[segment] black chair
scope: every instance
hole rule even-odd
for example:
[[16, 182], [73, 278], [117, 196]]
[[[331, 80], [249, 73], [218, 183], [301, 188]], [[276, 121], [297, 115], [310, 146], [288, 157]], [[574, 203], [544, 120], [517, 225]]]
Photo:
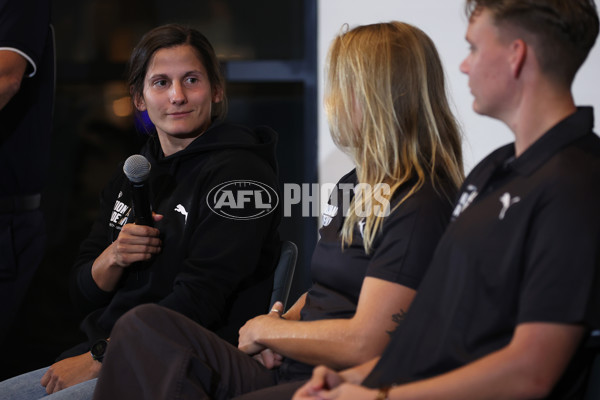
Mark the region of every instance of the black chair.
[[593, 330], [585, 342], [584, 347], [592, 359], [592, 361], [588, 375], [585, 393], [582, 400], [600, 400], [600, 330]]
[[270, 306], [271, 308], [276, 301], [280, 301], [283, 305], [283, 309], [286, 310], [287, 302], [292, 284], [294, 275], [298, 252], [297, 246], [292, 241], [283, 241], [281, 248], [280, 258], [275, 270], [274, 275], [273, 289], [271, 299]]
[[600, 354], [596, 354], [593, 362], [588, 380], [588, 384], [584, 400], [600, 400]]

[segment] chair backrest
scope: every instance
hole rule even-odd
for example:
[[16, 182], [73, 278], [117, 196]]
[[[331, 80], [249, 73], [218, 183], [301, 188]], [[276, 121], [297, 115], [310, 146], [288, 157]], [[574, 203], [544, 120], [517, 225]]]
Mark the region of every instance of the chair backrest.
[[292, 241], [283, 241], [282, 243], [280, 257], [274, 273], [273, 290], [270, 305], [271, 308], [276, 301], [280, 301], [283, 305], [285, 311], [287, 306], [287, 302], [290, 291], [292, 285], [298, 252], [297, 246]]
[[596, 400], [600, 399], [600, 354], [596, 354], [593, 362], [588, 380], [588, 384], [584, 399], [585, 400]]

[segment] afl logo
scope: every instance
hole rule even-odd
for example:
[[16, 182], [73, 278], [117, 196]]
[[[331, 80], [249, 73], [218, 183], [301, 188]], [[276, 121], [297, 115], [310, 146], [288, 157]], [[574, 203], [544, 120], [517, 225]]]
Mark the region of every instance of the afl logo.
[[212, 211], [221, 216], [226, 218], [240, 220], [247, 220], [259, 218], [265, 216], [274, 211], [278, 204], [278, 196], [276, 191], [267, 185], [256, 181], [246, 180], [236, 180], [223, 183], [211, 189], [207, 196], [207, 204]]

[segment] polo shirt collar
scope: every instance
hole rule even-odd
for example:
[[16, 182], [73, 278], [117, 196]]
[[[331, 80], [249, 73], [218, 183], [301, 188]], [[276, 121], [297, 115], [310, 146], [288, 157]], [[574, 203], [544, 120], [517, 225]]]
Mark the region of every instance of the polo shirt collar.
[[565, 118], [549, 130], [517, 158], [514, 158], [514, 144], [513, 147], [513, 155], [509, 159], [505, 160], [505, 165], [522, 175], [529, 175], [533, 172], [561, 149], [576, 140], [588, 134], [592, 131], [594, 120], [593, 107], [578, 107], [576, 112]]

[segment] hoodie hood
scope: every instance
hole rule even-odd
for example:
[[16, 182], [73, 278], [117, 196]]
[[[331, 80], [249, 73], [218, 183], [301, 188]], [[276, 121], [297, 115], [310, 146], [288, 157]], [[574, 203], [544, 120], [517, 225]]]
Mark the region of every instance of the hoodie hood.
[[252, 130], [243, 126], [219, 122], [215, 122], [202, 135], [197, 138], [184, 149], [165, 158], [158, 137], [155, 133], [148, 141], [142, 150], [142, 154], [147, 157], [150, 161], [164, 167], [168, 165], [178, 165], [189, 158], [194, 158], [203, 153], [225, 150], [241, 149], [251, 151], [264, 160], [277, 172], [277, 163], [275, 154], [277, 142], [277, 133], [268, 126], [259, 126]]

